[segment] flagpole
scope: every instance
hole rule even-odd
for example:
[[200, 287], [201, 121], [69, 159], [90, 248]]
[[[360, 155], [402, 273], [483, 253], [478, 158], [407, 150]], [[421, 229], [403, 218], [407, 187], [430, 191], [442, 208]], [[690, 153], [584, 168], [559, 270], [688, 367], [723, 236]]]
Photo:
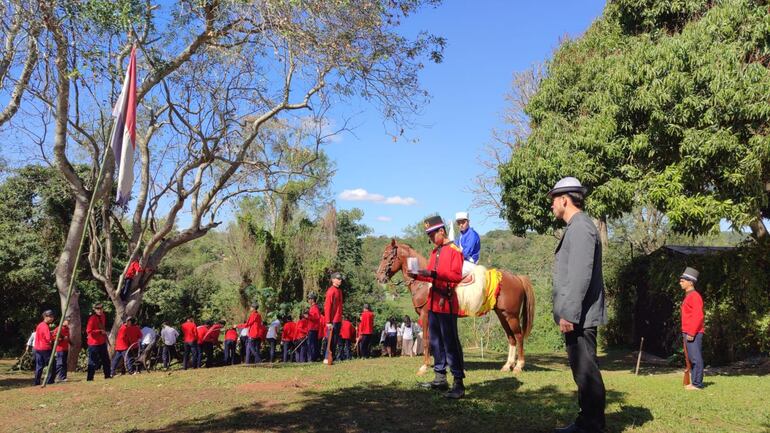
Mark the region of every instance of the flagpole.
[[79, 263], [87, 231], [88, 222], [90, 221], [97, 193], [103, 176], [104, 169], [108, 160], [109, 146], [107, 146], [104, 151], [104, 155], [92, 193], [86, 215], [85, 224], [81, 237], [71, 274], [67, 293], [66, 302], [62, 313], [54, 340], [54, 347], [47, 366], [43, 373], [43, 382], [41, 387], [45, 388], [47, 384], [48, 375], [51, 370], [55, 357], [55, 346], [58, 342], [60, 336], [63, 323], [68, 311], [76, 277]]

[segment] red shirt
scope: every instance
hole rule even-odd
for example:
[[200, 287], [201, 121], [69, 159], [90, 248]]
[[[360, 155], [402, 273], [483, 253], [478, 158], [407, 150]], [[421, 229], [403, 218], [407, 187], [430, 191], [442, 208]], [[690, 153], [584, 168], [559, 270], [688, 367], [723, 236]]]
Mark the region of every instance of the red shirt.
[[249, 316], [245, 325], [248, 329], [248, 337], [254, 339], [258, 338], [259, 332], [259, 327], [262, 326], [262, 320], [260, 315], [257, 311], [253, 311]]
[[35, 337], [34, 350], [43, 351], [48, 350], [52, 350], [53, 346], [53, 338], [49, 325], [43, 321], [37, 325], [35, 333]]
[[[462, 253], [454, 243], [448, 243], [434, 249], [431, 254], [427, 269], [436, 271], [436, 278], [417, 276], [418, 280], [433, 283], [430, 290], [428, 304], [429, 310], [438, 313], [448, 313], [457, 314], [458, 310], [458, 302], [456, 292], [451, 290], [451, 298], [444, 296], [459, 283], [462, 279], [462, 271], [463, 257]], [[437, 267], [436, 262], [437, 256], [439, 257]], [[441, 304], [441, 299], [444, 299], [443, 306]]]
[[196, 335], [198, 344], [202, 344], [206, 335], [208, 331], [208, 327], [205, 325], [198, 325], [196, 329]]
[[[63, 326], [60, 334], [58, 343], [55, 350], [57, 352], [63, 352], [69, 350], [70, 342], [70, 331], [68, 326]], [[58, 327], [52, 332], [52, 338], [55, 338]]]
[[236, 341], [238, 338], [238, 333], [236, 329], [228, 329], [225, 333], [225, 340], [228, 341]]
[[267, 333], [268, 329], [265, 325], [261, 323], [260, 326], [258, 337], [260, 340], [264, 341], [266, 338]]
[[218, 342], [222, 326], [218, 324], [213, 324], [207, 331], [204, 337], [204, 341], [210, 343], [216, 344]]
[[121, 351], [126, 350], [132, 345], [142, 339], [141, 329], [137, 325], [133, 325], [123, 324], [120, 328], [117, 335], [115, 345], [115, 351]]
[[133, 260], [135, 261], [130, 262], [128, 269], [127, 269], [125, 277], [127, 278], [131, 278], [135, 277], [137, 273], [141, 273], [143, 270], [137, 260]]
[[340, 338], [348, 340], [351, 339], [354, 335], [354, 329], [351, 322], [347, 320], [343, 320], [341, 325], [340, 332]]
[[703, 301], [701, 296], [696, 290], [691, 290], [686, 294], [681, 307], [681, 312], [682, 332], [689, 335], [694, 336], [699, 333], [704, 333], [704, 318]]
[[313, 304], [309, 309], [308, 316], [308, 331], [318, 331], [320, 327], [321, 323], [321, 316], [320, 309], [317, 304]]
[[373, 333], [374, 323], [374, 313], [369, 310], [364, 310], [361, 315], [360, 322], [359, 331], [361, 335], [370, 335]]
[[342, 306], [343, 300], [342, 295], [342, 291], [338, 288], [332, 285], [328, 289], [326, 293], [324, 309], [324, 316], [326, 317], [327, 323], [340, 323], [342, 320], [343, 307]]
[[101, 331], [106, 330], [106, 315], [104, 314], [98, 315], [93, 313], [88, 320], [86, 329], [87, 337], [87, 345], [92, 346], [100, 345], [106, 343], [106, 334]]
[[325, 338], [327, 333], [326, 323], [325, 320], [325, 316], [321, 313], [320, 320], [319, 332], [318, 336], [319, 340]]
[[293, 341], [294, 339], [294, 331], [296, 326], [295, 322], [293, 322], [289, 321], [284, 324], [282, 329], [281, 338], [282, 341]]
[[303, 318], [295, 322], [294, 340], [300, 340], [306, 337], [308, 332], [308, 320]]
[[183, 343], [197, 343], [197, 328], [195, 323], [191, 321], [187, 321], [181, 325], [181, 329], [183, 337]]

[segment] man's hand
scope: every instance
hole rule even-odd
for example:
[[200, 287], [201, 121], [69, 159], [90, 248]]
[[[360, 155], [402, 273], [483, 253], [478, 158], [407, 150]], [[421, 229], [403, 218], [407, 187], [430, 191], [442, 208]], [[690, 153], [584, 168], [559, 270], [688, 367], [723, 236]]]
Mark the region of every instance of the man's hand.
[[693, 342], [695, 340], [695, 336], [689, 335], [688, 333], [687, 337], [686, 337], [688, 342]]
[[574, 324], [562, 318], [560, 318], [559, 325], [560, 330], [562, 333], [566, 333], [571, 332], [574, 330]]
[[435, 271], [432, 271], [425, 269], [418, 271], [418, 275], [425, 277], [431, 277], [435, 278]]
[[331, 323], [327, 323], [326, 327], [328, 331], [329, 330], [332, 330], [333, 328], [333, 324]]

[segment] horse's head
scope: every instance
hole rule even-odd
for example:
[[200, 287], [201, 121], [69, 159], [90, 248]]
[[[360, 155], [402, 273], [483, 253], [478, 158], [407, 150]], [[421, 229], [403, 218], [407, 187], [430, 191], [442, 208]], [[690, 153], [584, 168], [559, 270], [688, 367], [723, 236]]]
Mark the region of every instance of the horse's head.
[[383, 252], [381, 260], [377, 270], [376, 277], [379, 283], [384, 284], [395, 274], [401, 269], [402, 265], [398, 252], [398, 247], [395, 239], [392, 239], [390, 244], [386, 246]]

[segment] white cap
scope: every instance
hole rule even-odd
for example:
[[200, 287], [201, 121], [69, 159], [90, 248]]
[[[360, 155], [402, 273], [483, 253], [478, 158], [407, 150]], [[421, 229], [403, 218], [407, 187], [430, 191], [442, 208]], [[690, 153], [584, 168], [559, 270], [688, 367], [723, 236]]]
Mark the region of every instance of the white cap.
[[574, 177], [564, 177], [556, 183], [556, 184], [548, 193], [549, 197], [562, 194], [569, 192], [578, 192], [584, 194], [586, 193], [586, 188], [582, 186], [579, 180]]
[[457, 212], [455, 215], [455, 221], [460, 220], [469, 220], [469, 216], [468, 212]]

